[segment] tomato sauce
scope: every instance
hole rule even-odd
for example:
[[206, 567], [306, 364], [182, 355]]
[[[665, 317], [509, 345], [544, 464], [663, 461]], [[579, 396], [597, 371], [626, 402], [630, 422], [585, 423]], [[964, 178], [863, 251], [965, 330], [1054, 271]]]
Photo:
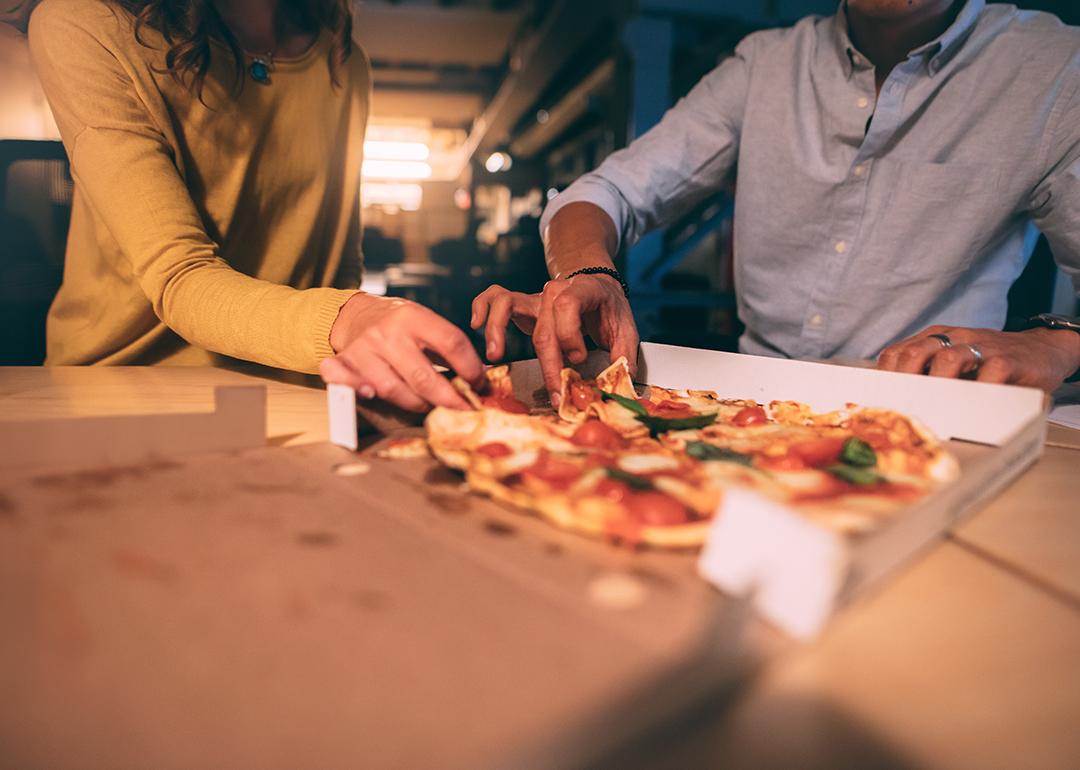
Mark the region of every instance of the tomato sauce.
[[529, 414], [530, 410], [528, 406], [519, 400], [512, 396], [486, 396], [481, 399], [482, 406], [516, 414]]
[[507, 444], [499, 442], [493, 442], [482, 445], [477, 448], [477, 453], [488, 457], [494, 459], [510, 456], [512, 454], [512, 450]]
[[585, 382], [571, 382], [569, 386], [569, 397], [572, 405], [579, 410], [584, 411], [593, 403], [599, 399], [595, 386]]

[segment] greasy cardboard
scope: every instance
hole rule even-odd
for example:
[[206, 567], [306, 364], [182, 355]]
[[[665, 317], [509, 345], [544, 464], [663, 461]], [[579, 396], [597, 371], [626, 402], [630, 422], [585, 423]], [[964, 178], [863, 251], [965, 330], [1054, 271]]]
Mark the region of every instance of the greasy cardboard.
[[[897, 410], [916, 418], [941, 438], [951, 440], [950, 448], [961, 461], [962, 477], [869, 535], [851, 539], [804, 520], [794, 511], [743, 492], [728, 495], [698, 566], [702, 577], [732, 595], [750, 597], [759, 613], [791, 634], [805, 639], [818, 634], [831, 614], [939, 538], [949, 528], [1005, 487], [1040, 456], [1045, 436], [1046, 398], [1040, 390], [735, 354], [645, 343], [638, 362], [638, 381], [670, 388], [715, 390], [725, 398], [802, 401], [819, 411], [839, 410], [849, 403]], [[529, 403], [545, 397], [537, 361], [515, 362], [511, 368], [516, 395]], [[355, 435], [355, 408], [348, 393], [342, 392], [331, 398], [331, 424], [339, 425], [339, 435]], [[598, 351], [581, 368], [588, 377], [608, 364], [607, 355]]]
[[466, 492], [459, 477], [429, 460], [393, 461], [324, 444], [200, 454], [73, 472], [34, 470], [0, 477], [0, 683], [0, 752], [12, 767], [82, 767], [88, 759], [111, 768], [174, 767], [593, 767], [621, 742], [744, 680], [755, 660], [745, 647], [746, 611], [696, 578], [692, 554], [635, 553], [564, 533]]

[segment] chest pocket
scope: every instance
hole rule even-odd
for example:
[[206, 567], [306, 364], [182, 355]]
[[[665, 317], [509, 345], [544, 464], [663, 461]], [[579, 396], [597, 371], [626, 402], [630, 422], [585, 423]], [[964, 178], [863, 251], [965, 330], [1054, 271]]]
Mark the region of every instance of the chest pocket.
[[905, 165], [900, 182], [900, 197], [894, 199], [894, 205], [904, 208], [902, 218], [911, 223], [909, 258], [896, 267], [898, 273], [909, 278], [932, 280], [936, 277], [965, 271], [977, 260], [1000, 227], [1002, 220], [1001, 207], [1000, 168], [989, 164], [948, 163], [910, 163]]

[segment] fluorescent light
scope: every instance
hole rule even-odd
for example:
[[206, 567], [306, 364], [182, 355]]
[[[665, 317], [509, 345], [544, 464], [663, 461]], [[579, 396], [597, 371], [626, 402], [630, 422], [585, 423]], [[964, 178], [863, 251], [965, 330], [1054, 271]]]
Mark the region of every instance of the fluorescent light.
[[391, 141], [369, 140], [364, 142], [364, 150], [365, 158], [375, 160], [408, 161], [427, 161], [430, 155], [430, 149], [426, 143], [415, 141]]
[[413, 183], [400, 183], [366, 182], [361, 184], [361, 202], [364, 207], [379, 206], [394, 208], [406, 211], [416, 211], [421, 207], [423, 196], [423, 189], [421, 185]]
[[424, 180], [430, 178], [432, 174], [432, 167], [426, 162], [399, 160], [373, 160], [364, 160], [362, 167], [362, 177], [366, 179], [391, 180]]

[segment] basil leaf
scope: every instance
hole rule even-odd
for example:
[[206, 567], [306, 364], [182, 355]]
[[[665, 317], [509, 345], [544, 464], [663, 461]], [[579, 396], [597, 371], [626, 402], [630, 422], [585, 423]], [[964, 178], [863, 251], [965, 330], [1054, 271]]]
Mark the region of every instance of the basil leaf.
[[869, 444], [858, 438], [852, 437], [845, 440], [840, 457], [841, 462], [851, 466], [860, 467], [860, 468], [873, 466], [877, 464], [877, 457], [875, 452]]
[[718, 461], [729, 462], [748, 466], [752, 465], [752, 457], [727, 448], [715, 446], [701, 441], [691, 441], [686, 444], [686, 451], [689, 456], [702, 461]]
[[698, 429], [711, 425], [717, 420], [718, 412], [683, 418], [665, 418], [648, 415], [640, 415], [635, 418], [648, 427], [652, 436], [671, 431]]
[[626, 484], [635, 490], [640, 491], [648, 490], [653, 488], [653, 484], [648, 478], [636, 475], [622, 470], [618, 468], [609, 467], [605, 469], [608, 476], [612, 479]]
[[640, 417], [648, 416], [648, 412], [645, 406], [644, 406], [637, 401], [614, 393], [609, 393], [598, 389], [603, 401], [613, 401], [624, 407]]
[[886, 482], [887, 480], [880, 474], [874, 471], [867, 469], [845, 464], [836, 464], [825, 467], [825, 470], [840, 479], [848, 483], [859, 486], [867, 486]]

